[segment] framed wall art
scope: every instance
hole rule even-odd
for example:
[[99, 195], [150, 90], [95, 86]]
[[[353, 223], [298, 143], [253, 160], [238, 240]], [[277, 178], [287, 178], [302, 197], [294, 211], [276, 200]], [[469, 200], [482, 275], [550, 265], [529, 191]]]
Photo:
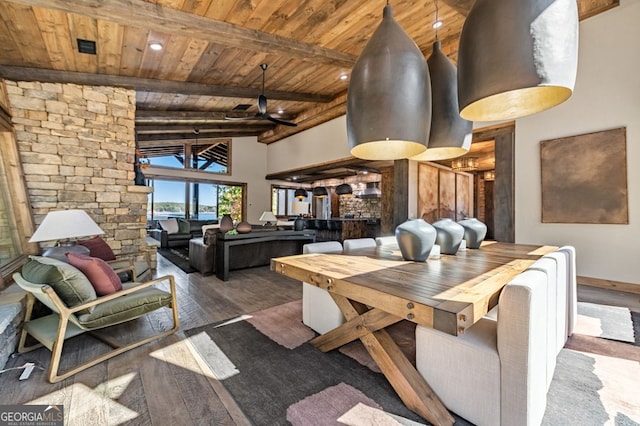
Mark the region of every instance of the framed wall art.
[[549, 140], [540, 142], [542, 193], [542, 223], [628, 224], [628, 202], [626, 146], [626, 128], [618, 128], [609, 130]]

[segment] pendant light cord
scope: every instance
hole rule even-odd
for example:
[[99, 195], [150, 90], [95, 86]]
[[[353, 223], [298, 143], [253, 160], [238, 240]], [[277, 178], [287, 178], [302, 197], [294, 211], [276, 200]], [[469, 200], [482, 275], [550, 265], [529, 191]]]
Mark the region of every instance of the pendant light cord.
[[434, 0], [435, 10], [436, 17], [434, 25], [435, 31], [435, 40], [437, 41], [439, 40], [438, 31], [440, 25], [439, 24], [439, 11], [438, 4], [437, 0]]

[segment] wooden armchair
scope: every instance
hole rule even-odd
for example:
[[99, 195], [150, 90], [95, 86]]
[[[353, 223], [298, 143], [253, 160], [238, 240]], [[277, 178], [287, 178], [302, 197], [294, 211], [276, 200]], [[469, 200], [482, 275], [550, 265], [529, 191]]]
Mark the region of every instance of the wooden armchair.
[[[17, 350], [22, 353], [44, 346], [52, 352], [48, 375], [48, 380], [53, 383], [63, 380], [92, 366], [157, 339], [174, 333], [179, 327], [179, 322], [174, 277], [170, 275], [143, 283], [134, 282], [123, 284], [123, 289], [112, 294], [97, 297], [86, 277], [78, 270], [70, 266], [58, 265], [56, 260], [43, 260], [35, 267], [40, 269], [38, 273], [30, 273], [39, 282], [29, 282], [19, 272], [13, 275], [15, 282], [27, 292], [27, 308], [24, 325]], [[130, 321], [163, 307], [172, 308], [173, 325], [170, 329], [128, 344], [122, 345], [107, 337], [98, 335], [95, 331], [104, 328]], [[71, 368], [62, 374], [58, 372], [65, 339], [87, 332], [113, 348], [112, 350], [91, 360]], [[32, 319], [35, 298], [52, 310], [51, 314], [40, 318]], [[153, 287], [153, 285], [169, 281], [170, 293]], [[26, 346], [27, 334], [40, 342], [32, 346]], [[53, 265], [55, 272], [50, 268], [46, 272], [42, 272], [44, 262], [45, 267]]]

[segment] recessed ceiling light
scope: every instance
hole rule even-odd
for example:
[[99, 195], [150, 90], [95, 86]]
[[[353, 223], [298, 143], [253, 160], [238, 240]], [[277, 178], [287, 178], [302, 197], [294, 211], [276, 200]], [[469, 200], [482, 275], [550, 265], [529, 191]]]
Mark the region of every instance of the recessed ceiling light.
[[340, 79], [344, 81], [348, 79], [348, 75], [345, 73], [344, 73], [340, 75]]
[[283, 114], [284, 112], [285, 111], [281, 108], [280, 108], [277, 110], [278, 114]]
[[149, 47], [153, 50], [157, 51], [162, 50], [163, 47], [161, 43], [155, 42], [153, 42], [149, 44]]
[[438, 29], [438, 28], [442, 27], [443, 23], [441, 20], [438, 20], [434, 22], [433, 27], [434, 29]]

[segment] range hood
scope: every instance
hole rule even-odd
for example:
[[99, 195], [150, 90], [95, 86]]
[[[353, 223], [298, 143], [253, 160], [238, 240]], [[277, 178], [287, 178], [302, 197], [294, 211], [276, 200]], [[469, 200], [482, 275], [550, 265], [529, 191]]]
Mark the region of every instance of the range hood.
[[377, 187], [377, 183], [375, 182], [367, 182], [366, 187], [358, 197], [361, 198], [380, 198], [381, 196], [381, 192], [379, 188]]

